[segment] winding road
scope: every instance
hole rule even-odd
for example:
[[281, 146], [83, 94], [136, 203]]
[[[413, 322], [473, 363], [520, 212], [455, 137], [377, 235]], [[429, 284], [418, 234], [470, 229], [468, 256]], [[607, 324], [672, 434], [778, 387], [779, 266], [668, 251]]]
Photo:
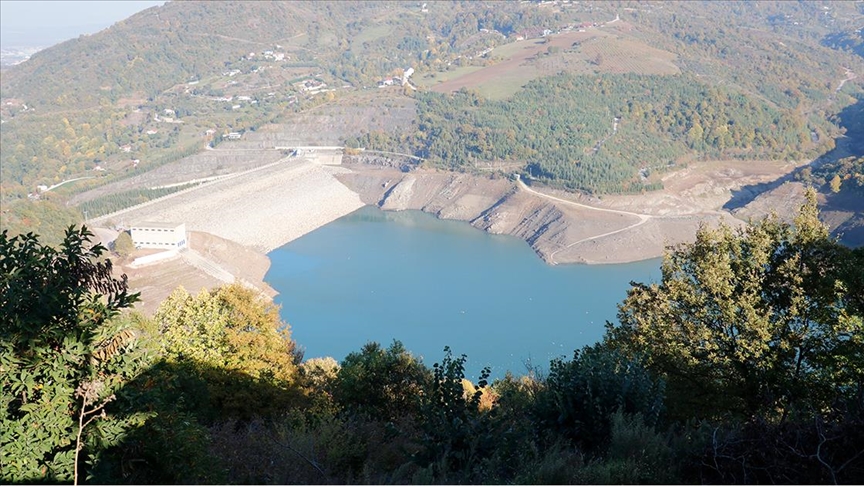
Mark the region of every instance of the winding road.
[[846, 69], [846, 78], [842, 79], [839, 84], [838, 86], [835, 90], [835, 92], [839, 92], [843, 87], [845, 83], [854, 79], [858, 76], [853, 72], [847, 68]]
[[631, 212], [627, 211], [596, 207], [583, 204], [542, 193], [533, 189], [528, 186], [519, 178], [517, 183], [521, 189], [547, 199], [585, 209], [635, 217], [639, 219], [639, 221], [623, 228], [609, 232], [581, 239], [576, 241], [556, 250], [549, 255], [549, 260], [550, 264], [557, 264], [553, 257], [559, 252], [568, 249], [575, 245], [609, 236], [635, 228], [642, 225], [651, 219], [652, 215]]
[[56, 188], [68, 183], [80, 180], [89, 179], [95, 178], [95, 176], [87, 176], [83, 177], [80, 177], [63, 181], [59, 183], [53, 185], [44, 190], [43, 192], [48, 192]]

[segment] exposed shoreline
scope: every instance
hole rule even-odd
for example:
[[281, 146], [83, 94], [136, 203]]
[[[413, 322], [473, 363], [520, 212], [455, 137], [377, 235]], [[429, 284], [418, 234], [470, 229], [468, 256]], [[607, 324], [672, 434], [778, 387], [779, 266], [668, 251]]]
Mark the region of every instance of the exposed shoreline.
[[[368, 204], [386, 211], [420, 210], [442, 219], [460, 220], [488, 233], [512, 235], [526, 241], [547, 264], [623, 264], [661, 257], [668, 246], [692, 241], [700, 224], [742, 224], [741, 220], [720, 208], [731, 196], [731, 189], [755, 182], [775, 178], [778, 172], [789, 172], [789, 167], [779, 166], [741, 175], [720, 164], [723, 174], [707, 172], [696, 177], [686, 172], [670, 175], [669, 183], [675, 190], [651, 195], [607, 197], [602, 200], [551, 189], [527, 186], [518, 179], [492, 174], [488, 176], [417, 168], [395, 157], [376, 155], [342, 156], [341, 152], [320, 150], [314, 154], [270, 160], [229, 173], [201, 185], [150, 202], [89, 221], [96, 226], [127, 228], [140, 221], [184, 222], [195, 237], [187, 258], [137, 269], [125, 267], [133, 287], [141, 290], [148, 312], [179, 284], [193, 292], [239, 280], [272, 297], [275, 292], [263, 281], [270, 264], [268, 253]], [[255, 272], [245, 272], [245, 263], [254, 261]]]
[[496, 176], [482, 176], [422, 169], [406, 173], [387, 166], [371, 168], [354, 160], [347, 163], [350, 170], [336, 177], [358, 194], [365, 203], [387, 210], [417, 209], [432, 214], [441, 219], [461, 220], [489, 233], [511, 235], [525, 240], [547, 264], [614, 264], [629, 263], [660, 257], [668, 246], [692, 240], [700, 223], [716, 224], [721, 221], [733, 225], [742, 223], [728, 213], [720, 211], [701, 211], [684, 214], [650, 215], [579, 201], [577, 195], [550, 193], [528, 187], [520, 181]]

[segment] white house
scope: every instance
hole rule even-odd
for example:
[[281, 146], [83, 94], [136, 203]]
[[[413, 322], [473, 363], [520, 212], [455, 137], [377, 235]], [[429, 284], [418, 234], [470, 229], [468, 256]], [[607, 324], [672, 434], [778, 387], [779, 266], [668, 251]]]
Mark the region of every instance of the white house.
[[185, 223], [142, 222], [132, 227], [130, 231], [131, 237], [136, 248], [169, 249], [179, 249], [187, 247], [187, 240]]

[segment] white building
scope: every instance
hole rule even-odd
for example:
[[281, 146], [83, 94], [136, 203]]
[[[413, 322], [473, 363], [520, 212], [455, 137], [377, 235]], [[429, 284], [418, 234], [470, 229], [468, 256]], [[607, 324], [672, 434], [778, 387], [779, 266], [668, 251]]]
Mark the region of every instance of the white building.
[[173, 223], [144, 222], [133, 226], [130, 231], [132, 240], [136, 248], [167, 249], [181, 249], [187, 246], [186, 228], [184, 223]]

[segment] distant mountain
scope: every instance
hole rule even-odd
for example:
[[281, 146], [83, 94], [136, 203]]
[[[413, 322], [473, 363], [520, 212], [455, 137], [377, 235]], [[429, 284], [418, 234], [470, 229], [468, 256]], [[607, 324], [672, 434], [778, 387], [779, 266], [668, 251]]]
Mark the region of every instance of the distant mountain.
[[407, 67], [429, 47], [447, 51], [463, 37], [476, 33], [479, 25], [500, 23], [510, 28], [540, 24], [549, 15], [537, 15], [521, 20], [519, 12], [522, 8], [518, 3], [490, 4], [476, 2], [436, 3], [424, 12], [416, 2], [249, 2], [237, 1], [195, 2], [173, 1], [141, 12], [99, 33], [71, 40], [38, 53], [26, 63], [3, 75], [3, 96], [25, 99], [46, 109], [92, 106], [106, 99], [112, 102], [129, 95], [151, 97], [181, 81], [218, 72], [231, 62], [250, 52], [280, 45], [298, 62], [314, 64], [327, 70], [340, 71], [349, 82], [376, 80], [382, 71]]

